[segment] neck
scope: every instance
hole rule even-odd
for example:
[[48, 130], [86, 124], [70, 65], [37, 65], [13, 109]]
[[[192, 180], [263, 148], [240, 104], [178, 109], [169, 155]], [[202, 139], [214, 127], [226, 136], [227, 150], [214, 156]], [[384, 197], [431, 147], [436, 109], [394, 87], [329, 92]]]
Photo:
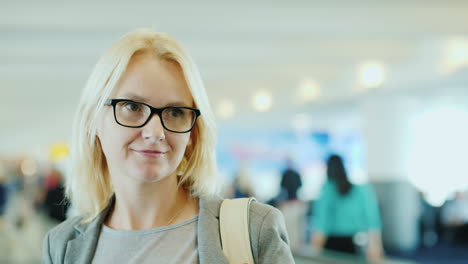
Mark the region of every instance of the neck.
[[177, 179], [175, 175], [154, 183], [145, 182], [134, 184], [127, 183], [118, 185], [114, 185], [115, 191], [115, 204], [106, 221], [106, 225], [113, 229], [124, 230], [136, 230], [153, 228], [176, 223], [194, 216], [198, 213], [198, 201], [190, 196], [188, 192], [182, 188], [177, 186]]

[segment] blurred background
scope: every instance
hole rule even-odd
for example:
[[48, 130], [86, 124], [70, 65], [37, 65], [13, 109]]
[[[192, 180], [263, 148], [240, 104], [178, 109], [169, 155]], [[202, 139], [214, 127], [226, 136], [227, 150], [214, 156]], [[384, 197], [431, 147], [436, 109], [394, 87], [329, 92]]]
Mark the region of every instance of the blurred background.
[[[200, 68], [217, 120], [219, 135], [217, 154], [224, 195], [235, 197], [251, 195], [286, 212], [286, 222], [297, 263], [358, 263], [363, 261], [364, 252], [353, 255], [328, 252], [317, 253], [310, 244], [315, 230], [316, 207], [327, 179], [327, 159], [332, 154], [341, 155], [350, 183], [368, 187], [377, 204], [383, 246], [387, 261], [406, 263], [468, 263], [468, 257], [468, 1], [459, 0], [327, 1], [243, 1], [227, 2], [204, 0], [166, 3], [155, 1], [61, 1], [1, 0], [0, 8], [0, 263], [39, 263], [43, 234], [66, 216], [62, 184], [66, 174], [72, 121], [80, 93], [97, 59], [112, 43], [125, 33], [137, 28], [146, 27], [169, 33], [182, 42]], [[366, 236], [360, 233], [354, 236], [356, 248], [365, 248]], [[287, 180], [284, 171], [289, 167], [294, 180]]]

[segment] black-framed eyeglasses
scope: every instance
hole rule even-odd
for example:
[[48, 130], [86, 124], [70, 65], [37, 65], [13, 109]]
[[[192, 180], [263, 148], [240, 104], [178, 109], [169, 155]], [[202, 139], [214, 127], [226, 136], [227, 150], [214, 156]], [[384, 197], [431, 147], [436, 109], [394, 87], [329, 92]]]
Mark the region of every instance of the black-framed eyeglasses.
[[125, 127], [138, 128], [145, 126], [154, 114], [158, 114], [162, 125], [166, 130], [177, 133], [186, 133], [192, 130], [195, 124], [197, 119], [201, 114], [200, 110], [195, 108], [178, 106], [169, 106], [160, 108], [156, 108], [144, 103], [126, 99], [107, 99], [104, 105], [112, 105], [113, 107], [115, 121], [120, 125]]

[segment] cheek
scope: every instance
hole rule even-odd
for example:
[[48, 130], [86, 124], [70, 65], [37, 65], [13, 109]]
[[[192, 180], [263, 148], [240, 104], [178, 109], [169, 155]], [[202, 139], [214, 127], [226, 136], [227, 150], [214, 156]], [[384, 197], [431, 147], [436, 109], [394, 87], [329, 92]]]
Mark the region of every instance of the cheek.
[[134, 139], [138, 137], [138, 131], [127, 128], [122, 127], [115, 123], [113, 119], [111, 120], [105, 120], [100, 128], [97, 132], [100, 139], [104, 154], [109, 159], [114, 159], [124, 157], [128, 154], [128, 146]]
[[173, 148], [175, 148], [178, 155], [183, 156], [190, 139], [190, 135], [186, 135], [184, 134], [182, 135], [174, 135], [169, 138], [172, 143]]

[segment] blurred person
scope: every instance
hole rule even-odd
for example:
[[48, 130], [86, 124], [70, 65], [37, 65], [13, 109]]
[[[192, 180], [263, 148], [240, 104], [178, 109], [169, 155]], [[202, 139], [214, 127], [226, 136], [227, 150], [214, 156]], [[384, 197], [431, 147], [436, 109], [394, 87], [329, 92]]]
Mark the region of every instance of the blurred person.
[[468, 244], [468, 193], [459, 191], [455, 195], [454, 199], [446, 202], [442, 208], [442, 221], [446, 228], [448, 233], [449, 231], [450, 240], [456, 244]]
[[463, 192], [457, 191], [455, 195], [454, 199], [449, 201], [445, 204], [442, 212], [442, 216], [444, 224], [451, 226], [459, 226], [465, 223], [468, 223], [468, 195]]
[[25, 185], [25, 177], [20, 168], [21, 160], [11, 160], [8, 165], [7, 174], [6, 173], [7, 182], [8, 204], [7, 202], [5, 216], [8, 225], [18, 230], [23, 228], [26, 221], [29, 217], [30, 213], [30, 208]]
[[436, 245], [439, 239], [439, 237], [437, 225], [438, 225], [437, 221], [438, 217], [437, 208], [433, 206], [428, 203], [426, 198], [426, 194], [422, 192], [419, 192], [421, 213], [419, 220], [420, 240], [420, 247], [432, 247]]
[[44, 200], [44, 206], [46, 210], [47, 214], [50, 218], [60, 222], [65, 220], [67, 215], [68, 203], [65, 196], [65, 189], [63, 185], [63, 177], [58, 169], [51, 167], [45, 176], [44, 184], [46, 192]]
[[314, 208], [313, 227], [313, 233], [311, 238], [313, 250], [320, 252], [322, 248], [353, 254], [359, 254], [353, 241], [353, 237], [360, 232], [367, 232], [368, 236], [368, 242], [366, 252], [367, 258], [372, 261], [381, 259], [383, 256], [383, 251], [381, 239], [381, 223], [375, 194], [369, 185], [363, 186], [352, 184], [348, 179], [346, 171], [341, 157], [337, 155], [331, 155], [327, 162], [327, 180], [321, 190], [320, 197], [316, 202]]
[[[43, 263], [170, 263], [227, 263], [220, 244], [219, 223], [219, 208], [222, 200], [216, 196], [215, 126], [214, 119], [200, 75], [193, 61], [176, 40], [165, 34], [146, 30], [138, 30], [127, 34], [113, 45], [98, 61], [83, 92], [76, 115], [71, 152], [71, 172], [66, 182], [67, 195], [80, 216], [69, 219], [48, 232], [44, 240]], [[282, 215], [277, 209], [258, 203], [252, 203], [249, 216], [250, 236], [255, 263], [293, 263]]]
[[291, 247], [293, 251], [298, 251], [303, 248], [305, 239], [306, 222], [305, 222], [307, 207], [307, 203], [299, 200], [297, 194], [298, 191], [302, 185], [301, 176], [294, 167], [292, 159], [288, 158], [286, 161], [286, 169], [282, 172], [280, 186], [280, 192], [276, 199], [278, 208], [280, 209], [285, 217], [286, 227], [289, 235]]
[[255, 196], [253, 190], [252, 185], [250, 179], [250, 175], [247, 166], [243, 164], [243, 165], [240, 166], [236, 176], [233, 183], [234, 194], [233, 195], [234, 198], [251, 197]]
[[300, 174], [293, 168], [293, 163], [291, 159], [287, 159], [286, 162], [286, 168], [282, 173], [281, 185], [281, 189], [284, 190], [287, 195], [287, 200], [296, 200], [297, 198], [297, 193], [298, 189], [302, 186], [302, 182]]
[[6, 175], [3, 170], [0, 163], [0, 230], [3, 228], [4, 224], [4, 219], [3, 219], [8, 200], [8, 191], [7, 186]]

